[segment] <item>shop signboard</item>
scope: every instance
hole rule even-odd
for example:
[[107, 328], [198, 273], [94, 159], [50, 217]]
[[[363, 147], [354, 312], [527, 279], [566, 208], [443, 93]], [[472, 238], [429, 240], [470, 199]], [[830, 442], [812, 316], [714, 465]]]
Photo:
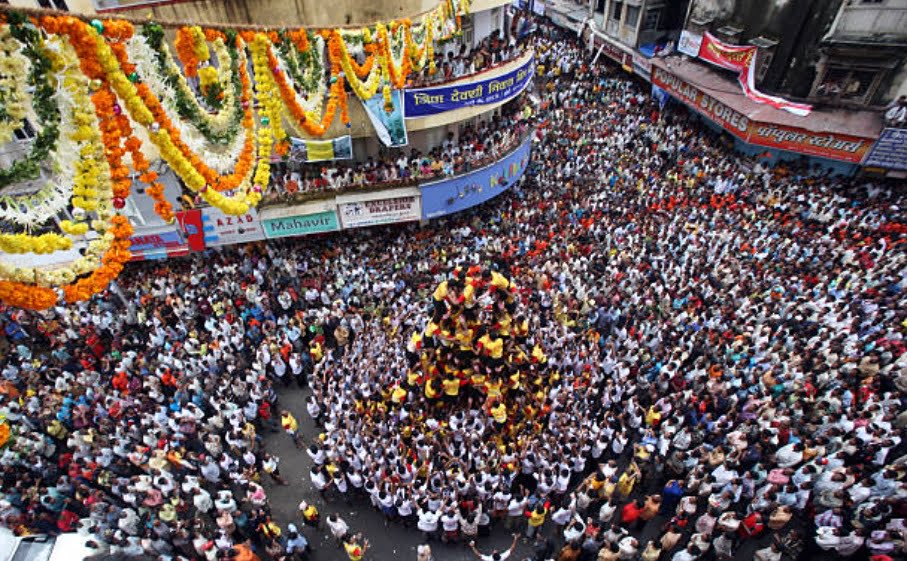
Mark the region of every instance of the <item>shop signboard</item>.
[[332, 210], [326, 210], [317, 213], [302, 215], [287, 216], [263, 219], [262, 224], [265, 235], [268, 239], [296, 236], [300, 236], [339, 230], [340, 226], [336, 212]]
[[702, 42], [703, 42], [703, 36], [684, 29], [681, 33], [678, 43], [677, 50], [684, 54], [693, 57], [698, 57]]
[[861, 162], [873, 143], [873, 139], [845, 135], [834, 133], [817, 133], [796, 127], [757, 122], [753, 122], [750, 127], [748, 142], [756, 145], [857, 164]]
[[227, 215], [215, 207], [207, 207], [202, 210], [202, 219], [205, 241], [208, 246], [219, 246], [258, 241], [265, 238], [256, 208], [250, 208], [247, 213], [237, 216]]
[[466, 107], [491, 104], [507, 100], [519, 94], [529, 83], [535, 71], [535, 59], [532, 55], [520, 66], [504, 74], [491, 78], [461, 83], [449, 86], [443, 86], [404, 90], [405, 119], [424, 117]]
[[907, 170], [907, 129], [889, 128], [884, 129], [875, 144], [869, 152], [863, 165], [899, 171]]
[[410, 195], [398, 197], [342, 203], [338, 206], [341, 222], [343, 228], [353, 228], [421, 220], [421, 199], [419, 195]]
[[493, 164], [475, 171], [454, 178], [420, 185], [423, 219], [431, 219], [455, 213], [480, 204], [502, 193], [519, 180], [529, 165], [532, 135], [528, 135], [521, 145], [507, 156]]
[[746, 140], [750, 125], [750, 121], [747, 117], [671, 73], [657, 66], [652, 70], [652, 83], [719, 125], [742, 140]]

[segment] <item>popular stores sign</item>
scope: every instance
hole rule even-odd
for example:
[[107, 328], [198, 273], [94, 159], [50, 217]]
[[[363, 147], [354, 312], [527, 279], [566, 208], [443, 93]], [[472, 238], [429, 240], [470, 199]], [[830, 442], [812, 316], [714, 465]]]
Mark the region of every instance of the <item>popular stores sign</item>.
[[652, 82], [668, 92], [673, 96], [683, 101], [739, 138], [746, 141], [751, 122], [747, 117], [715, 99], [702, 91], [663, 69], [655, 67], [652, 74]]
[[778, 149], [852, 163], [860, 163], [873, 142], [872, 139], [832, 133], [818, 133], [797, 127], [752, 121], [747, 117], [680, 78], [660, 67], [654, 67], [652, 74], [652, 83], [688, 105], [695, 110], [716, 123], [735, 136], [747, 143], [765, 147]]

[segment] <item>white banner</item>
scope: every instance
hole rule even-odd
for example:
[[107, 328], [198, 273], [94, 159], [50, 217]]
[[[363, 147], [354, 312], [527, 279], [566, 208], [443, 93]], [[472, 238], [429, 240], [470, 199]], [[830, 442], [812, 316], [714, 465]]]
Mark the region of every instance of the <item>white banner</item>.
[[256, 209], [250, 209], [248, 213], [240, 216], [227, 215], [215, 207], [207, 207], [202, 210], [202, 220], [206, 245], [210, 247], [257, 241], [266, 238], [263, 231]]
[[683, 30], [678, 41], [677, 50], [692, 57], [698, 57], [700, 49], [703, 39], [702, 35], [693, 33], [687, 30]]
[[338, 205], [341, 221], [343, 228], [352, 228], [411, 221], [421, 219], [421, 198], [417, 196], [405, 196], [393, 198], [345, 203]]

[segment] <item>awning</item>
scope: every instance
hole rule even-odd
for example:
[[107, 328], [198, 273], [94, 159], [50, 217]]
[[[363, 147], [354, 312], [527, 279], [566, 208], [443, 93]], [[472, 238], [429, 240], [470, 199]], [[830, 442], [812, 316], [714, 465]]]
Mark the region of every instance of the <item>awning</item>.
[[816, 109], [806, 116], [798, 116], [772, 106], [757, 103], [746, 97], [732, 78], [701, 64], [678, 57], [656, 58], [652, 59], [652, 83], [747, 143], [852, 163], [859, 164], [882, 130], [882, 116], [878, 112], [863, 110]]

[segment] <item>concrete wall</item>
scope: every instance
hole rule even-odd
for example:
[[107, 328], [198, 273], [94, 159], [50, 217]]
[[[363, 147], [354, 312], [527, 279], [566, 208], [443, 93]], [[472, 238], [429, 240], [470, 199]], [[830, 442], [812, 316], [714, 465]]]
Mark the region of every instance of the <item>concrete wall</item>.
[[[138, 7], [122, 13], [137, 17], [153, 17], [160, 20], [181, 21], [203, 24], [255, 24], [279, 27], [314, 26], [318, 27], [358, 25], [406, 17], [413, 17], [430, 10], [438, 5], [438, 0], [372, 0], [365, 2], [358, 0], [334, 0], [327, 2], [316, 0], [202, 0], [178, 2], [162, 6], [142, 7], [140, 1], [120, 0], [120, 5], [127, 7], [131, 3]], [[475, 0], [471, 6], [471, 12], [476, 13], [509, 4], [509, 0]]]
[[903, 39], [907, 37], [907, 0], [888, 0], [881, 4], [865, 4], [853, 3], [843, 7], [832, 32], [836, 38], [876, 36], [881, 35]]
[[[95, 12], [93, 5], [91, 0], [65, 0], [66, 4], [70, 12], [77, 13], [91, 14]], [[14, 7], [27, 8], [41, 8], [36, 0], [8, 0], [8, 4]]]
[[746, 44], [750, 39], [762, 36], [778, 41], [772, 62], [759, 87], [767, 92], [783, 93], [799, 97], [807, 97], [815, 75], [815, 65], [819, 59], [818, 46], [823, 35], [830, 29], [842, 0], [694, 0], [691, 10], [691, 17], [698, 19], [713, 19], [712, 30], [729, 24], [744, 30], [739, 43]]

